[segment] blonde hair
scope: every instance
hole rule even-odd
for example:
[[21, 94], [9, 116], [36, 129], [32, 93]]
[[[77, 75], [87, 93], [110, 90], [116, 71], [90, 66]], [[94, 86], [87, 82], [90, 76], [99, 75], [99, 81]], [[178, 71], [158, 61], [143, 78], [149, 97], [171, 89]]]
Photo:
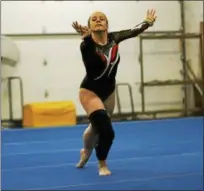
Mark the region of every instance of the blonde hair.
[[[95, 12], [90, 16], [89, 16], [87, 24], [88, 28], [90, 28], [90, 21], [93, 14], [97, 12]], [[107, 24], [108, 24], [108, 20], [106, 15], [105, 14], [101, 12], [105, 17], [106, 19]]]

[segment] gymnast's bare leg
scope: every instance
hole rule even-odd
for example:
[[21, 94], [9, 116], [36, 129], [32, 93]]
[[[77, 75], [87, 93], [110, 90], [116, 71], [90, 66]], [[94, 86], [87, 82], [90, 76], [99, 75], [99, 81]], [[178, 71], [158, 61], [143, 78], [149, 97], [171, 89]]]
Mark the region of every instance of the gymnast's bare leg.
[[[89, 159], [91, 155], [93, 150], [95, 147], [97, 143], [98, 137], [98, 135], [94, 133], [93, 129], [90, 123], [89, 125], [85, 130], [83, 136], [83, 143], [84, 148], [81, 149], [80, 154], [81, 157], [79, 163], [75, 166], [78, 168], [83, 168], [85, 166]], [[115, 92], [113, 92], [104, 102], [105, 109], [107, 110], [110, 116], [112, 115], [114, 110], [115, 104]]]
[[[84, 142], [84, 148], [81, 150], [80, 155], [81, 153], [81, 158], [78, 164], [77, 165], [78, 168], [83, 168], [86, 163], [87, 163], [90, 156], [92, 152], [94, 147], [95, 147], [96, 152], [98, 160], [99, 168], [99, 175], [103, 176], [110, 175], [111, 173], [106, 163], [106, 158], [107, 156], [104, 157], [104, 155], [100, 153], [99, 149], [101, 150], [100, 146], [102, 145], [98, 144], [97, 145], [98, 139], [97, 134], [95, 134], [94, 129], [96, 129], [91, 126], [89, 126], [85, 131], [83, 136]], [[100, 110], [104, 111], [107, 107], [110, 109], [109, 112], [112, 113], [114, 109], [115, 101], [115, 94], [113, 93], [108, 97], [104, 104], [97, 95], [90, 91], [85, 89], [81, 89], [80, 94], [80, 100], [84, 108], [88, 115], [89, 116], [96, 111]], [[106, 156], [108, 154], [107, 150], [106, 152]]]

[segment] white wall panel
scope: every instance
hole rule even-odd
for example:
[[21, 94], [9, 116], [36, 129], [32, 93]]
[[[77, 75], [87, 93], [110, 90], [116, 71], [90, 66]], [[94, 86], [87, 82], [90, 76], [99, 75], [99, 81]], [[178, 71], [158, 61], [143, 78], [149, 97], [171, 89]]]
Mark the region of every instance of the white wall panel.
[[143, 21], [146, 15], [146, 10], [152, 8], [156, 10], [158, 15], [157, 24], [151, 30], [179, 30], [180, 26], [180, 9], [178, 1], [107, 1], [2, 1], [2, 33], [8, 34], [23, 33], [42, 33], [43, 31], [49, 33], [64, 33], [75, 32], [71, 26], [72, 22], [76, 20], [84, 25], [86, 25], [89, 17], [92, 12], [97, 11], [101, 11], [105, 13], [109, 19], [110, 23], [110, 30], [119, 30], [127, 28], [130, 28]]
[[42, 27], [44, 23], [43, 17], [44, 18], [43, 12], [44, 14], [43, 5], [43, 1], [2, 1], [1, 4], [1, 32], [4, 34], [15, 34], [24, 33], [22, 34], [29, 33], [41, 33], [42, 31]]
[[[2, 33], [12, 34], [19, 33], [42, 33], [42, 31], [49, 33], [65, 33], [74, 32], [71, 26], [73, 21], [77, 21], [83, 24], [87, 24], [88, 17], [94, 11], [103, 11], [109, 17], [110, 31], [125, 29], [130, 28], [141, 22], [145, 18], [146, 10], [152, 8], [156, 9], [158, 17], [154, 26], [147, 31], [175, 30], [179, 30], [181, 25], [180, 18], [180, 7], [178, 1], [63, 1], [59, 2], [53, 1], [2, 1]], [[50, 37], [12, 38], [19, 48], [20, 56], [20, 62], [12, 73], [8, 68], [4, 67], [4, 74], [18, 75], [22, 77], [24, 84], [24, 91], [25, 103], [29, 103], [39, 101], [47, 101], [71, 99], [76, 103], [78, 114], [85, 114], [78, 100], [78, 92], [81, 81], [85, 74], [84, 67], [81, 58], [79, 47], [81, 40], [79, 36], [72, 36], [66, 37]], [[160, 41], [155, 40], [144, 42], [144, 58], [145, 80], [160, 79], [158, 80], [177, 79], [180, 77], [179, 71], [181, 68], [179, 49], [180, 44], [174, 40], [170, 41], [166, 40]], [[134, 38], [123, 42], [120, 46], [121, 62], [118, 69], [117, 82], [125, 82], [130, 84], [133, 88], [134, 104], [137, 111], [141, 111], [141, 96], [138, 83], [140, 82], [140, 64], [138, 60], [139, 54], [139, 38]], [[183, 92], [180, 87], [153, 87], [151, 88], [145, 88], [147, 104], [147, 109], [157, 109], [182, 108], [181, 101], [183, 97]], [[130, 105], [127, 88], [120, 88], [122, 111], [130, 111]], [[193, 49], [188, 49], [188, 54], [196, 62], [197, 56]], [[194, 14], [199, 6], [191, 13], [197, 18], [193, 20], [193, 24], [198, 23], [200, 15]], [[19, 109], [16, 105], [15, 113], [19, 114]], [[43, 65], [43, 60], [47, 60], [47, 66]], [[192, 23], [188, 20], [188, 26], [191, 28]], [[46, 90], [50, 94], [45, 98]], [[188, 3], [188, 10], [193, 5]], [[17, 105], [18, 99], [17, 95], [15, 102]], [[192, 18], [188, 14], [186, 18]], [[3, 101], [7, 98], [4, 95]]]

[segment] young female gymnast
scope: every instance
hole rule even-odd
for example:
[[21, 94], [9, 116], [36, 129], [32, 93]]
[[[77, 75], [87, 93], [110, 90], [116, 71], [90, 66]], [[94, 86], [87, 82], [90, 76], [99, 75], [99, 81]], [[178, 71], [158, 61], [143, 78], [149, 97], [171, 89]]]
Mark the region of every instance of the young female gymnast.
[[123, 41], [137, 36], [154, 24], [156, 18], [154, 10], [148, 10], [147, 12], [146, 19], [141, 23], [132, 29], [124, 30], [116, 32], [108, 32], [108, 20], [105, 14], [101, 12], [94, 12], [88, 20], [88, 27], [80, 25], [75, 21], [72, 26], [81, 35], [83, 40], [80, 46], [81, 53], [85, 68], [86, 74], [80, 86], [79, 97], [80, 101], [90, 120], [90, 124], [83, 135], [84, 148], [80, 152], [81, 158], [79, 162], [76, 166], [79, 168], [83, 168], [88, 161], [95, 147], [96, 155], [99, 165], [99, 175], [110, 175], [111, 173], [106, 163], [107, 158], [115, 136], [114, 130], [112, 126], [110, 118], [113, 112], [115, 104], [115, 96], [116, 76], [118, 65], [120, 61], [120, 56], [118, 50], [118, 45]]

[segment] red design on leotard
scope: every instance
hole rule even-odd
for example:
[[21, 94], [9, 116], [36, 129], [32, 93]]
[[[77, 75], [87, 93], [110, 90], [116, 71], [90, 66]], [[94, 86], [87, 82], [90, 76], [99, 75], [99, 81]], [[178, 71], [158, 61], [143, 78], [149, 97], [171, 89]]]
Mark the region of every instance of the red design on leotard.
[[96, 53], [99, 55], [103, 62], [107, 64], [107, 60], [104, 54], [103, 54], [99, 52]]
[[111, 56], [111, 62], [114, 62], [116, 60], [118, 51], [118, 45], [116, 45], [112, 47]]
[[110, 55], [107, 61], [107, 57], [102, 53], [98, 52], [97, 53], [100, 57], [104, 63], [109, 64], [110, 64], [116, 60], [118, 51], [118, 45], [114, 45], [110, 50], [112, 52], [109, 52], [109, 56]]

